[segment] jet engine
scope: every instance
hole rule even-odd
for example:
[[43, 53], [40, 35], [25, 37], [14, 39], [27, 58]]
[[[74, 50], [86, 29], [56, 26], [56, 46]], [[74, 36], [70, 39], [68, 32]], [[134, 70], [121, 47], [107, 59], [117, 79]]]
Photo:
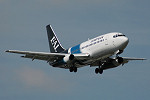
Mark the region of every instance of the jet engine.
[[67, 63], [73, 60], [74, 59], [74, 55], [72, 54], [68, 55], [66, 55], [63, 59], [63, 61]]
[[123, 58], [122, 57], [118, 57], [112, 61], [112, 63], [114, 66], [118, 66], [123, 63]]
[[123, 62], [123, 58], [121, 57], [117, 57], [116, 60], [119, 64], [122, 64]]
[[123, 63], [123, 61], [124, 61], [122, 57], [118, 57], [115, 59], [113, 59], [107, 62], [102, 65], [102, 69], [107, 69], [116, 67]]

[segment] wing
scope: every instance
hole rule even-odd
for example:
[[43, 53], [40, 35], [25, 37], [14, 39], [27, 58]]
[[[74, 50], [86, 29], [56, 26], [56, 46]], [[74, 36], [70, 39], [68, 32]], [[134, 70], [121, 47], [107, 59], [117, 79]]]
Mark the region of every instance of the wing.
[[[60, 59], [68, 55], [69, 55], [71, 54], [63, 53], [54, 53], [44, 52], [40, 52], [26, 51], [12, 50], [7, 50], [4, 52], [14, 53], [21, 54], [25, 54], [25, 56], [21, 56], [21, 57], [26, 58], [31, 58], [33, 61], [34, 59], [43, 60], [49, 62], [53, 62], [55, 60]], [[88, 55], [90, 54], [86, 54], [83, 53], [79, 54], [74, 54], [75, 58], [81, 60], [79, 59], [83, 59], [90, 56]]]
[[130, 61], [135, 60], [148, 60], [145, 58], [139, 58], [127, 57], [122, 57], [124, 61], [122, 62], [127, 63]]
[[58, 58], [62, 58], [67, 54], [61, 53], [54, 53], [42, 52], [38, 52], [26, 51], [12, 50], [8, 50], [5, 52], [14, 53], [21, 54], [25, 54], [25, 56], [21, 56], [21, 57], [26, 58], [31, 58], [33, 61], [35, 59], [49, 61], [47, 62], [52, 62]]
[[[125, 63], [128, 63], [129, 61], [132, 61], [132, 60], [146, 60], [145, 58], [121, 57], [123, 59], [123, 62], [122, 63], [118, 63], [117, 60], [116, 60], [117, 58], [116, 57], [109, 57], [109, 58], [105, 58], [106, 59], [97, 60], [93, 62], [90, 65], [92, 67], [92, 66], [99, 66], [100, 62], [105, 64], [109, 64], [109, 66], [112, 65], [115, 63], [118, 67], [120, 64], [124, 65]], [[114, 61], [114, 62], [113, 61]], [[112, 62], [113, 62], [113, 63]]]

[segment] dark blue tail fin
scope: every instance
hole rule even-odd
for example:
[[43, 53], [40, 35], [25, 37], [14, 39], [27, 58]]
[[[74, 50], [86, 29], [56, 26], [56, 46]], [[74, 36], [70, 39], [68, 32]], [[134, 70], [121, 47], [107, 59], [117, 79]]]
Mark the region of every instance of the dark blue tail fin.
[[50, 52], [55, 53], [59, 53], [64, 51], [65, 50], [60, 43], [58, 39], [51, 26], [49, 25], [46, 26], [48, 38], [50, 50]]

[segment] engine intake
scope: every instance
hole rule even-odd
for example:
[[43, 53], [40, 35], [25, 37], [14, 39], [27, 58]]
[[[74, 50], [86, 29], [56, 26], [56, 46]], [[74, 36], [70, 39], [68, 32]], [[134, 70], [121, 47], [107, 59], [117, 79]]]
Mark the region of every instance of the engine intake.
[[117, 62], [120, 64], [124, 63], [123, 62], [123, 58], [121, 57], [117, 57]]
[[74, 55], [72, 54], [68, 55], [70, 54], [66, 55], [63, 59], [63, 61], [67, 63], [73, 60], [74, 59]]

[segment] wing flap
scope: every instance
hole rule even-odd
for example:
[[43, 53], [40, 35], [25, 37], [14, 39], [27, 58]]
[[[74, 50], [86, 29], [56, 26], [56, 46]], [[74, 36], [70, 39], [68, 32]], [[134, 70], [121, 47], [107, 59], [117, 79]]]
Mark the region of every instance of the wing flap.
[[42, 60], [50, 62], [54, 61], [56, 58], [55, 57], [43, 56], [38, 56], [30, 55], [26, 55], [24, 56], [20, 56], [24, 58], [29, 58], [33, 60], [35, 59], [40, 60]]

